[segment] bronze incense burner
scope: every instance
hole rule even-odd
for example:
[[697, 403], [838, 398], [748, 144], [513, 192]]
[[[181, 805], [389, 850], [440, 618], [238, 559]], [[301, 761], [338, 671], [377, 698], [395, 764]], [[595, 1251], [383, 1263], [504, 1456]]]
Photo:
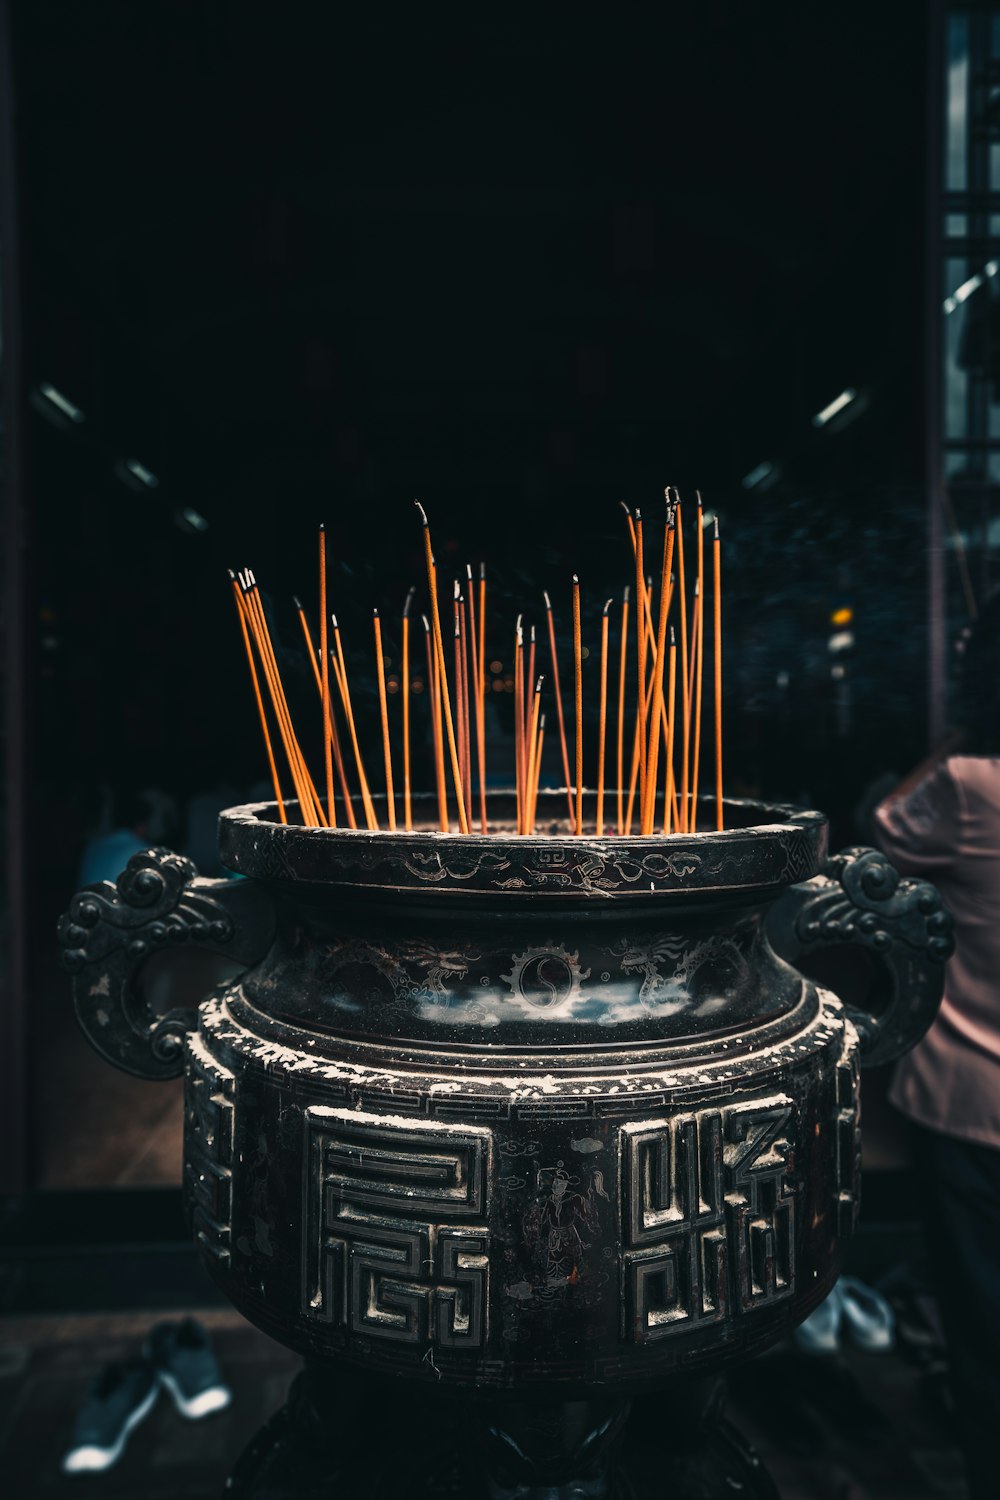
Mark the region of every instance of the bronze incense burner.
[[[222, 861], [245, 880], [202, 880], [186, 859], [157, 849], [135, 857], [118, 881], [78, 893], [59, 931], [81, 1024], [94, 1046], [114, 1064], [147, 1079], [186, 1076], [185, 1190], [193, 1229], [212, 1274], [240, 1312], [333, 1379], [404, 1382], [393, 1401], [467, 1401], [485, 1495], [612, 1493], [611, 1454], [631, 1399], [683, 1384], [765, 1350], [811, 1311], [830, 1289], [857, 1212], [859, 1173], [858, 1064], [889, 1061], [915, 1042], [933, 1018], [951, 945], [950, 921], [933, 886], [900, 878], [877, 851], [852, 849], [828, 859], [822, 815], [746, 802], [727, 803], [727, 831], [662, 837], [573, 837], [559, 831], [564, 795], [540, 798], [541, 836], [519, 837], [325, 830], [278, 824], [272, 804], [231, 809], [219, 821]], [[249, 966], [192, 1012], [153, 1015], [134, 982], [147, 956], [174, 943], [204, 945]], [[867, 950], [881, 967], [878, 1009], [862, 1011], [805, 978], [794, 965], [819, 949], [847, 944]]]

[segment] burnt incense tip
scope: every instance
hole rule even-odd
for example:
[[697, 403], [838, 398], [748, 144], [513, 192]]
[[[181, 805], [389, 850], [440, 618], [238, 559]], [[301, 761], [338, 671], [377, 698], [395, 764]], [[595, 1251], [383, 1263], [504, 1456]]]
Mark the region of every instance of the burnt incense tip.
[[458, 601], [460, 597], [460, 586], [458, 580], [455, 580], [453, 587], [453, 596], [456, 601]]
[[301, 602], [298, 597], [293, 595], [292, 598], [294, 606], [298, 612], [302, 612], [303, 608]]
[[605, 603], [603, 607], [602, 613], [605, 617], [608, 616], [613, 600], [611, 597]]
[[695, 490], [696, 498], [696, 502], [699, 509], [701, 508], [703, 503], [701, 494], [700, 490]]
[[530, 628], [530, 641], [533, 645], [536, 641], [536, 628], [533, 623]]
[[580, 581], [578, 575], [574, 574], [572, 579], [574, 588], [578, 588]]
[[467, 563], [466, 568], [467, 573], [467, 577], [470, 582], [473, 580], [473, 571], [471, 563]]
[[379, 616], [379, 612], [378, 607], [373, 607], [373, 618], [378, 620]]
[[410, 608], [415, 592], [415, 586], [411, 586], [408, 591], [405, 599], [402, 614], [403, 620], [408, 619]]
[[536, 695], [540, 694], [543, 682], [544, 682], [544, 675], [540, 675], [537, 680], [534, 691]]
[[332, 627], [334, 631], [338, 631], [339, 629], [337, 618], [336, 614], [331, 614], [330, 618]]
[[547, 612], [551, 612], [552, 607], [550, 597], [547, 591], [543, 591], [543, 598]]
[[236, 575], [233, 569], [227, 567], [227, 572], [229, 580], [233, 583], [236, 579]]
[[321, 533], [325, 532], [325, 523], [321, 522], [318, 527], [319, 532]]
[[630, 599], [630, 586], [626, 584], [624, 588], [623, 599], [623, 603], [628, 603]]
[[634, 517], [636, 524], [641, 524], [641, 510], [638, 506], [635, 508]]
[[479, 574], [480, 580], [485, 580], [486, 576], [486, 566], [485, 561], [481, 561], [479, 567]]
[[715, 516], [714, 521], [714, 539], [719, 541], [719, 523], [718, 516]]
[[425, 509], [419, 501], [415, 499], [414, 504], [420, 513], [422, 524], [426, 529], [429, 523]]
[[694, 593], [696, 597], [700, 594], [700, 580], [696, 578], [694, 589]]
[[671, 648], [675, 648], [675, 630], [674, 626], [670, 626], [670, 644]]
[[431, 631], [431, 627], [426, 613], [421, 616], [426, 633], [430, 635]]
[[541, 713], [539, 721], [539, 729], [542, 730], [544, 729], [546, 721], [546, 717], [545, 713]]
[[624, 500], [621, 500], [619, 503], [624, 512], [626, 516], [630, 516], [631, 512], [630, 508]]

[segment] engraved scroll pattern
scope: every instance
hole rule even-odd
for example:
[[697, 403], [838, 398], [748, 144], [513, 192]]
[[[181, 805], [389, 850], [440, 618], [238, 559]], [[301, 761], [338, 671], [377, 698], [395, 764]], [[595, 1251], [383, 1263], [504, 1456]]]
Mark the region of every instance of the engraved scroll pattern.
[[306, 1111], [306, 1236], [303, 1280], [305, 1316], [367, 1337], [450, 1350], [479, 1349], [486, 1343], [489, 1292], [488, 1227], [492, 1131], [481, 1127], [406, 1120], [316, 1105]]
[[788, 1296], [794, 1288], [794, 1186], [787, 1173], [792, 1143], [792, 1100], [777, 1095], [731, 1107], [624, 1125], [621, 1136], [624, 1333], [635, 1342], [650, 1342], [696, 1326], [716, 1324]]

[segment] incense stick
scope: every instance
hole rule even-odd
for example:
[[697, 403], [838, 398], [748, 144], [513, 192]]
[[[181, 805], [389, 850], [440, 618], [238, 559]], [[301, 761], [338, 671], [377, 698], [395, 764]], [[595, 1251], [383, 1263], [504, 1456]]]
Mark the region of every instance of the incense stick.
[[655, 815], [662, 704], [667, 617], [670, 600], [670, 587], [671, 565], [675, 542], [675, 524], [673, 514], [668, 502], [667, 523], [665, 529], [661, 571], [660, 604], [656, 650], [656, 663], [653, 684], [653, 704], [649, 724], [649, 735], [647, 751], [647, 796], [642, 811], [642, 834], [651, 834]]
[[674, 792], [675, 788], [674, 762], [677, 653], [674, 627], [670, 627], [668, 702], [669, 706], [668, 719], [667, 767], [665, 790], [665, 832], [669, 834], [676, 824], [677, 810]]
[[446, 777], [443, 750], [443, 736], [441, 718], [440, 697], [437, 684], [437, 662], [433, 647], [431, 625], [426, 615], [422, 615], [425, 633], [428, 681], [427, 685], [431, 709], [432, 730], [439, 819], [439, 827], [444, 833], [449, 830], [446, 787]]
[[319, 826], [328, 826], [295, 735], [280, 674], [256, 580], [251, 570], [247, 569], [240, 577], [247, 613], [267, 682], [300, 807], [303, 822], [311, 822]]
[[536, 761], [541, 689], [544, 678], [540, 676], [535, 684], [529, 734], [528, 766], [524, 816], [520, 831], [525, 834], [531, 829], [533, 800], [532, 791], [536, 782]]
[[373, 614], [380, 713], [381, 718], [388, 821], [390, 831], [396, 831], [396, 817], [387, 704], [384, 661], [382, 644], [380, 616], [376, 607]]
[[375, 830], [378, 826], [363, 763], [354, 717], [342, 640], [336, 615], [331, 615], [331, 622], [333, 629], [339, 669], [337, 680], [354, 753], [366, 822], [369, 830]]
[[575, 682], [575, 724], [576, 736], [575, 759], [575, 834], [580, 837], [583, 831], [582, 814], [583, 779], [583, 720], [582, 697], [582, 653], [580, 584], [578, 576], [573, 574], [573, 627]]
[[401, 670], [402, 688], [403, 741], [404, 781], [404, 826], [407, 831], [412, 831], [411, 776], [409, 632], [409, 613], [415, 589], [411, 586], [406, 596], [402, 613], [402, 665]]
[[486, 687], [485, 664], [486, 579], [485, 562], [480, 562], [479, 637], [478, 649], [479, 659], [477, 722], [477, 740], [481, 825], [482, 834], [488, 833], [486, 777], [485, 706], [485, 693]]
[[531, 798], [528, 828], [528, 834], [533, 833], [535, 829], [536, 813], [540, 775], [544, 747], [546, 716], [543, 712], [540, 716], [535, 764], [535, 772], [533, 785], [531, 789]]
[[715, 707], [715, 783], [717, 814], [717, 829], [721, 831], [724, 827], [722, 743], [722, 644], [721, 621], [721, 550], [718, 515], [714, 520], [713, 554], [714, 608], [714, 685]]
[[574, 817], [574, 805], [571, 784], [569, 759], [559, 674], [553, 612], [550, 598], [548, 592], [543, 592], [547, 618], [554, 692], [557, 714], [557, 719], [563, 763], [565, 783], [571, 824]]
[[[347, 780], [331, 694], [328, 728], [332, 743], [334, 759], [349, 826], [353, 829], [357, 827], [352, 798]], [[298, 615], [318, 695], [322, 698], [322, 680], [315, 647], [304, 609], [299, 599], [293, 595], [293, 603]], [[333, 653], [328, 653], [336, 681], [338, 669]]]
[[515, 668], [514, 672], [515, 716], [515, 778], [517, 805], [517, 819], [519, 828], [523, 820], [525, 788], [525, 765], [524, 742], [525, 733], [524, 696], [523, 684], [524, 680], [522, 615], [518, 615], [515, 629]]
[[320, 637], [324, 763], [329, 826], [336, 827], [336, 815], [334, 789], [332, 747], [329, 728], [331, 714], [327, 630], [327, 554], [325, 525], [320, 524], [318, 540], [319, 556], [319, 585]]
[[414, 501], [422, 520], [426, 565], [431, 602], [431, 620], [439, 674], [438, 687], [443, 705], [445, 726], [458, 807], [460, 828], [463, 834], [469, 833], [469, 828], [466, 813], [447, 675], [439, 614], [436, 572], [429, 525], [426, 513], [419, 501]]
[[693, 732], [691, 787], [691, 799], [687, 823], [687, 832], [697, 832], [698, 788], [700, 769], [700, 757], [703, 681], [704, 633], [704, 520], [701, 493], [696, 491], [698, 524], [697, 575], [695, 590], [695, 620], [696, 638], [692, 665], [694, 681], [690, 694], [693, 704], [694, 725]]
[[237, 582], [235, 572], [228, 570], [245, 648], [269, 766], [281, 823], [287, 824], [288, 819], [282, 794], [255, 663], [246, 620], [246, 615], [240, 588]]
[[617, 831], [620, 836], [624, 833], [623, 739], [624, 735], [626, 666], [627, 658], [627, 634], [629, 607], [629, 588], [626, 584], [623, 595], [620, 649], [617, 736]]
[[681, 795], [680, 808], [683, 820], [680, 831], [686, 831], [689, 812], [690, 703], [686, 690], [688, 678], [688, 611], [685, 581], [685, 561], [683, 532], [682, 509], [679, 493], [675, 490], [676, 505], [675, 510], [678, 564], [677, 575], [677, 587], [680, 622], [680, 662], [682, 705], [682, 730]]
[[[637, 618], [637, 658], [638, 672], [637, 695], [637, 714], [639, 741], [639, 767], [640, 809], [644, 806], [646, 795], [646, 722], [647, 713], [646, 684], [647, 632], [641, 620]], [[641, 512], [637, 506], [634, 519], [636, 582], [637, 601], [644, 601], [645, 591], [643, 528]]]
[[598, 775], [597, 784], [596, 832], [597, 837], [603, 836], [604, 801], [605, 785], [605, 759], [607, 704], [608, 615], [613, 600], [608, 598], [602, 612], [599, 725]]

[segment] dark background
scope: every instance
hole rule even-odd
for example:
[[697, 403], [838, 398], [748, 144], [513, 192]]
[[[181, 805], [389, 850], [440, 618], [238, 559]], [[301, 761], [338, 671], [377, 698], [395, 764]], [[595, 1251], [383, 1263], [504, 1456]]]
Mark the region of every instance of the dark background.
[[[405, 587], [420, 576], [420, 534], [411, 500], [424, 500], [445, 565], [489, 559], [493, 606], [490, 655], [509, 661], [514, 614], [549, 588], [565, 631], [571, 571], [580, 570], [593, 649], [602, 599], [626, 582], [631, 566], [619, 499], [661, 518], [663, 484], [699, 489], [721, 516], [726, 545], [728, 781], [733, 788], [820, 802], [844, 825], [866, 779], [923, 751], [921, 317], [925, 37], [909, 4], [845, 4], [833, 15], [794, 3], [663, 8], [654, 18], [357, 16], [332, 7], [268, 9], [232, 4], [36, 0], [15, 10], [28, 379], [53, 383], [86, 417], [66, 431], [32, 416], [29, 481], [34, 542], [35, 797], [48, 883], [67, 890], [100, 785], [159, 785], [180, 800], [223, 779], [240, 793], [266, 772], [224, 568], [252, 563], [269, 593], [294, 695], [310, 692], [289, 597], [298, 590], [315, 611], [314, 527], [327, 521], [356, 695], [371, 681], [370, 606], [380, 605], [392, 655]], [[832, 609], [855, 609], [849, 714], [836, 716], [827, 647]], [[848, 385], [864, 391], [868, 409], [847, 425], [814, 429], [810, 417]], [[740, 480], [761, 461], [781, 462], [783, 478], [763, 494]], [[137, 459], [159, 480], [155, 490], [122, 483], [120, 461]], [[596, 648], [588, 665], [588, 700], [596, 700]], [[209, 523], [192, 533], [184, 508]]]

